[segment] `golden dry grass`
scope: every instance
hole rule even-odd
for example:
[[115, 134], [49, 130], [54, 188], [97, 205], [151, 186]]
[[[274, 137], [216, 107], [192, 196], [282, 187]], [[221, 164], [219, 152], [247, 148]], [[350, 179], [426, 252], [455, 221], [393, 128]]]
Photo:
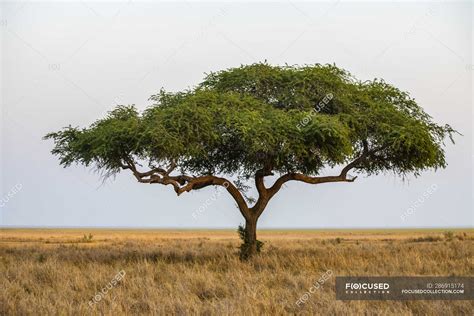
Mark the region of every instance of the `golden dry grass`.
[[[454, 236], [445, 235], [442, 231], [348, 231], [338, 230], [316, 231], [259, 231], [259, 239], [265, 242], [263, 255], [247, 263], [240, 262], [236, 253], [239, 241], [234, 231], [216, 230], [212, 231], [160, 230], [93, 230], [3, 229], [0, 241], [0, 315], [86, 315], [93, 314], [116, 315], [154, 314], [199, 315], [285, 315], [290, 314], [313, 315], [374, 315], [469, 315], [474, 308], [473, 301], [335, 301], [334, 285], [336, 276], [349, 275], [389, 276], [410, 275], [445, 276], [450, 275], [473, 276], [474, 231], [470, 230], [454, 231]], [[334, 275], [299, 308], [295, 302], [329, 269]], [[121, 269], [126, 273], [123, 279], [106, 293], [101, 300], [90, 307], [89, 303], [96, 293], [106, 286]], [[93, 234], [92, 242], [88, 242], [83, 236]]]

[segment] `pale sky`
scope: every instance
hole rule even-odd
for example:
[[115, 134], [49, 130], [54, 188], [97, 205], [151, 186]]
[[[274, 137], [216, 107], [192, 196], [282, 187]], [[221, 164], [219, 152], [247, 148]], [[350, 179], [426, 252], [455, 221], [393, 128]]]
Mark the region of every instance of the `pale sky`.
[[[421, 177], [402, 180], [390, 174], [373, 177], [360, 177], [355, 183], [336, 183], [317, 186], [291, 182], [271, 201], [259, 221], [259, 228], [469, 227], [473, 226], [473, 198], [472, 27], [473, 8], [471, 2], [312, 2], [281, 1], [254, 4], [238, 2], [201, 3], [197, 2], [157, 3], [137, 1], [107, 2], [13, 2], [1, 3], [1, 183], [1, 225], [6, 226], [195, 227], [235, 228], [244, 221], [228, 193], [217, 194], [215, 189], [209, 188], [177, 197], [170, 186], [138, 184], [130, 174], [124, 173], [104, 183], [92, 170], [81, 167], [62, 168], [50, 153], [52, 142], [40, 139], [46, 134], [69, 124], [84, 127], [103, 115], [116, 104], [135, 104], [141, 110], [150, 105], [148, 98], [162, 87], [173, 92], [198, 84], [205, 72], [267, 60], [271, 64], [335, 63], [361, 79], [381, 78], [410, 93], [437, 122], [450, 124], [464, 135], [456, 138], [456, 145], [447, 145], [448, 169], [422, 173]], [[203, 211], [197, 216], [192, 216], [201, 206]]]

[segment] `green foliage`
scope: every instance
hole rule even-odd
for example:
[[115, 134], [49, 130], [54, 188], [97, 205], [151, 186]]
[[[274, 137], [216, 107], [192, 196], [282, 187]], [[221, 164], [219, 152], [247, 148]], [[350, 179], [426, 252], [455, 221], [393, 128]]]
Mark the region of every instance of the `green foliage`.
[[[237, 231], [239, 237], [242, 241], [242, 243], [239, 248], [239, 255], [241, 260], [247, 260], [251, 255], [249, 252], [250, 244], [249, 240], [247, 236], [245, 228], [241, 225], [239, 225]], [[264, 244], [265, 243], [259, 240], [256, 240], [256, 249], [257, 253], [260, 253], [262, 248]]]
[[[181, 171], [195, 175], [214, 174], [232, 174], [248, 178], [264, 166], [270, 167], [275, 173], [300, 172], [310, 175], [318, 174], [323, 167], [346, 163], [361, 155], [365, 143], [371, 149], [378, 149], [357, 166], [356, 171], [369, 174], [391, 171], [402, 176], [409, 173], [417, 175], [424, 169], [446, 167], [443, 145], [445, 137], [451, 137], [455, 131], [448, 125], [437, 125], [408, 94], [380, 80], [361, 82], [352, 77], [348, 72], [333, 65], [277, 66], [259, 63], [208, 74], [200, 85], [190, 90], [174, 93], [162, 90], [149, 98], [154, 104], [140, 114], [134, 106], [120, 106], [87, 128], [67, 127], [44, 137], [55, 142], [52, 153], [59, 156], [62, 165], [67, 166], [76, 163], [95, 167], [106, 175], [112, 175], [120, 171], [127, 159], [154, 167], [175, 162]], [[334, 96], [327, 101], [328, 94]]]

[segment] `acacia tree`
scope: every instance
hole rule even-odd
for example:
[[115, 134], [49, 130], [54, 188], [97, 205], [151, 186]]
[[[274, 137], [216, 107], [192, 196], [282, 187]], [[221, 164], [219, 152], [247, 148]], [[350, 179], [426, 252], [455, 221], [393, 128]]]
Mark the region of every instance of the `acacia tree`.
[[[244, 259], [257, 253], [259, 244], [256, 238], [257, 221], [271, 199], [288, 181], [298, 181], [310, 184], [320, 184], [334, 182], [353, 182], [356, 178], [349, 175], [349, 171], [370, 175], [391, 171], [398, 175], [418, 174], [425, 169], [445, 167], [444, 139], [456, 132], [448, 125], [437, 125], [408, 94], [381, 80], [360, 82], [344, 70], [333, 65], [279, 66], [258, 63], [208, 74], [202, 82], [194, 88], [181, 92], [171, 93], [163, 90], [149, 98], [154, 104], [140, 114], [134, 106], [119, 106], [87, 128], [68, 127], [44, 137], [55, 142], [52, 154], [60, 156], [60, 163], [65, 167], [75, 163], [95, 167], [109, 177], [123, 170], [130, 171], [140, 183], [170, 185], [178, 195], [210, 186], [222, 186], [230, 193], [245, 220], [244, 242], [240, 252]], [[256, 199], [249, 198], [245, 193], [249, 179], [254, 182], [258, 195]], [[341, 169], [334, 175], [320, 175], [328, 167]], [[271, 184], [266, 183], [265, 178], [275, 176]]]

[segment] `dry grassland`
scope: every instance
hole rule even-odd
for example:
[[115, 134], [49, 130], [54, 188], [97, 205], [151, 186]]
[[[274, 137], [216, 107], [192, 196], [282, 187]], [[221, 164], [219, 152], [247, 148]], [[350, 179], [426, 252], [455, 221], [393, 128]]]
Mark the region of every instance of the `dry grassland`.
[[[349, 231], [343, 230], [309, 231], [259, 231], [259, 239], [265, 242], [263, 254], [247, 263], [240, 262], [237, 255], [238, 237], [234, 231], [218, 230], [208, 231], [164, 230], [2, 229], [0, 239], [0, 315], [136, 315], [140, 314], [173, 315], [438, 315], [472, 315], [474, 301], [336, 301], [334, 292], [335, 276], [351, 275], [388, 276], [474, 276], [474, 230], [469, 230], [447, 232], [430, 230]], [[305, 304], [297, 307], [296, 302], [327, 270], [332, 270], [332, 275], [323, 286], [309, 297]], [[121, 270], [124, 274], [122, 278], [116, 278]], [[97, 295], [105, 287], [106, 293]]]

